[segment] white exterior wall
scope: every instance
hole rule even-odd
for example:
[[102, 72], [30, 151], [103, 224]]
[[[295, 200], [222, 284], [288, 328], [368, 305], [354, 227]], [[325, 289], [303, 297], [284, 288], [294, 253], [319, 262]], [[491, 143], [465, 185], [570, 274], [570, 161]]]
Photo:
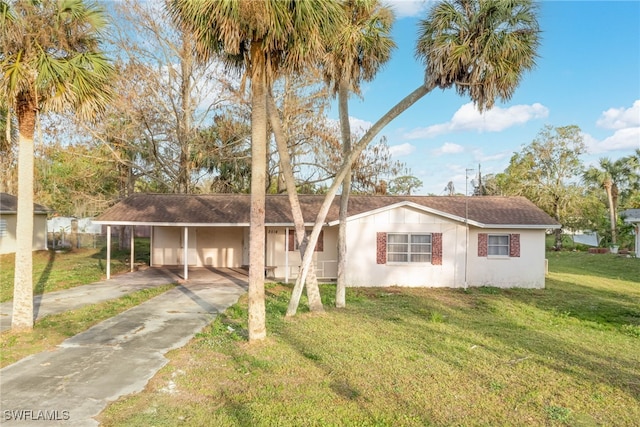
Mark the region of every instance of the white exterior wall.
[[[6, 235], [0, 238], [0, 254], [15, 253], [17, 244], [16, 237], [16, 227], [17, 215], [13, 214], [5, 214], [0, 215], [0, 219], [6, 221]], [[47, 249], [47, 215], [37, 214], [34, 217], [34, 223], [32, 247], [34, 251]]]
[[[152, 231], [151, 266], [168, 266], [183, 265], [183, 251], [184, 227], [153, 227]], [[190, 228], [188, 234], [188, 255], [189, 265], [194, 266], [198, 265], [197, 253], [196, 249], [197, 245], [196, 232], [195, 228]]]
[[[464, 225], [408, 207], [399, 207], [391, 210], [381, 212], [349, 221], [347, 227], [347, 249], [346, 280], [347, 286], [398, 286], [421, 287], [455, 287], [464, 285], [464, 257], [465, 229]], [[398, 263], [376, 264], [377, 247], [376, 238], [378, 232], [442, 233], [442, 265], [433, 265], [429, 263]]]
[[[545, 284], [545, 230], [501, 229], [482, 229], [472, 228], [470, 232], [468, 286], [492, 286], [505, 288], [510, 287], [535, 288], [544, 288]], [[520, 234], [520, 257], [515, 257], [490, 256], [484, 257], [478, 257], [478, 233], [497, 234]]]
[[[392, 210], [384, 211], [350, 221], [347, 230], [347, 275], [346, 280], [348, 286], [398, 286], [421, 287], [459, 287], [470, 286], [521, 287], [528, 288], [543, 288], [545, 281], [545, 230], [509, 229], [481, 229], [470, 226], [468, 243], [466, 239], [466, 229], [465, 224], [407, 207], [400, 207]], [[376, 264], [377, 244], [376, 238], [378, 232], [417, 233], [442, 233], [442, 265], [433, 265], [429, 263], [395, 263]], [[478, 233], [497, 234], [520, 234], [520, 257], [478, 257]], [[465, 258], [466, 247], [469, 251]]]
[[[267, 227], [266, 244], [266, 265], [276, 267], [274, 271], [274, 276], [278, 278], [282, 278], [286, 277], [286, 266], [289, 266], [288, 278], [296, 278], [298, 273], [301, 262], [299, 251], [294, 251], [292, 247], [287, 254], [286, 248], [287, 240], [286, 227]], [[321, 252], [315, 251], [313, 259], [316, 266], [316, 273], [318, 278], [330, 278], [332, 279], [337, 277], [337, 239], [338, 227], [323, 227], [323, 249]], [[289, 230], [295, 230], [292, 225]]]
[[243, 235], [243, 227], [205, 227], [197, 229], [197, 240], [198, 266], [206, 266], [232, 268], [242, 267]]
[[[188, 234], [188, 257], [190, 266], [233, 267], [240, 267], [242, 263], [243, 239], [243, 227], [190, 227]], [[184, 231], [183, 227], [154, 227], [152, 243], [152, 265], [156, 266], [165, 265], [183, 265], [183, 241]]]

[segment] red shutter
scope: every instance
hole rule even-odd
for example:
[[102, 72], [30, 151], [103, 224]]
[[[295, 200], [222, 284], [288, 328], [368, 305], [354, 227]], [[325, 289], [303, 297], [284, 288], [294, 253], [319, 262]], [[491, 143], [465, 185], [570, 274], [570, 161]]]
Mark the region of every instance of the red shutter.
[[442, 233], [432, 233], [432, 265], [442, 265]]
[[321, 230], [319, 235], [318, 240], [316, 244], [315, 251], [318, 252], [323, 252], [323, 248], [324, 244], [323, 239], [323, 230]]
[[289, 229], [288, 234], [288, 251], [295, 251], [295, 230], [291, 229]]
[[376, 240], [376, 260], [377, 264], [386, 264], [387, 254], [387, 232], [378, 232]]
[[488, 234], [484, 233], [479, 233], [478, 236], [478, 257], [487, 257], [488, 255]]
[[512, 257], [520, 257], [520, 234], [511, 234], [510, 237], [510, 252], [509, 256]]
[[[291, 229], [290, 228], [288, 237], [289, 241], [288, 250], [291, 251], [296, 251], [295, 229]], [[316, 244], [315, 251], [318, 252], [323, 252], [324, 244], [323, 234], [323, 230], [321, 230]]]

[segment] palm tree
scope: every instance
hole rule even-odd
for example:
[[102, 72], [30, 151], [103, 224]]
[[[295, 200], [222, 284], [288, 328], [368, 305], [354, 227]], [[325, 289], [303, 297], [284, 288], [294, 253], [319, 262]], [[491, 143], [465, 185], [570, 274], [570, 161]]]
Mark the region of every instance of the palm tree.
[[609, 213], [611, 236], [611, 244], [616, 246], [617, 240], [617, 212], [618, 200], [620, 193], [620, 189], [632, 174], [631, 164], [624, 158], [612, 162], [609, 158], [601, 158], [599, 161], [599, 167], [592, 166], [585, 171], [583, 175], [583, 180], [587, 183], [595, 185], [603, 189], [606, 194]]
[[272, 84], [279, 75], [297, 71], [324, 52], [324, 33], [332, 32], [341, 18], [338, 1], [308, 0], [303, 1], [285, 0], [254, 1], [250, 0], [205, 0], [196, 2], [187, 0], [172, 0], [169, 5], [170, 13], [179, 20], [194, 34], [197, 50], [201, 59], [206, 61], [217, 55], [221, 55], [228, 65], [244, 71], [246, 77], [250, 79], [252, 111], [251, 154], [252, 159], [249, 255], [250, 259], [249, 282], [249, 341], [260, 340], [266, 337], [264, 294], [264, 259], [265, 229], [264, 225], [267, 145], [267, 97]]
[[[421, 85], [394, 106], [373, 125], [352, 148], [350, 156], [345, 159], [319, 210], [309, 243], [311, 247], [315, 245], [330, 205], [348, 171], [349, 166], [367, 145], [386, 125], [433, 89], [454, 87], [460, 95], [469, 95], [480, 112], [494, 105], [496, 98], [507, 100], [511, 98], [524, 73], [534, 67], [540, 32], [536, 15], [536, 7], [531, 0], [448, 0], [433, 5], [426, 18], [421, 21], [415, 55], [425, 63], [425, 80]], [[300, 282], [305, 280], [311, 257], [306, 254], [289, 305], [288, 314], [295, 313], [301, 292]]]
[[[343, 6], [348, 21], [337, 33], [324, 68], [324, 72], [333, 94], [338, 96], [339, 114], [343, 154], [345, 158], [350, 154], [352, 137], [349, 119], [348, 99], [351, 92], [360, 95], [360, 85], [362, 81], [370, 81], [374, 78], [381, 66], [389, 60], [395, 45], [390, 35], [394, 17], [390, 7], [382, 5], [379, 0], [345, 0]], [[336, 307], [345, 307], [345, 298], [346, 230], [346, 220], [348, 213], [348, 204], [351, 185], [351, 164], [342, 183], [339, 218], [337, 282], [336, 291]]]
[[15, 262], [14, 295], [12, 329], [31, 329], [33, 325], [32, 247], [33, 224], [34, 132], [39, 112], [73, 110], [81, 119], [92, 119], [103, 109], [110, 99], [109, 83], [112, 73], [112, 68], [99, 46], [100, 31], [106, 26], [106, 14], [94, 4], [85, 4], [83, 0], [70, 0], [48, 1], [28, 0], [18, 1], [0, 0], [0, 67], [1, 73], [0, 96], [6, 100], [10, 111], [17, 118], [18, 130], [18, 214], [16, 232], [18, 237]]

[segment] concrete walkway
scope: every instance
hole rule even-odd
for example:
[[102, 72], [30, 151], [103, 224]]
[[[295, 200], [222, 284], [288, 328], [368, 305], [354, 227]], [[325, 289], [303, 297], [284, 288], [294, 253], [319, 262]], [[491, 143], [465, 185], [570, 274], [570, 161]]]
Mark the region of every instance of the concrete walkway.
[[[30, 356], [0, 370], [0, 423], [4, 426], [46, 425], [97, 426], [94, 418], [111, 402], [124, 395], [141, 391], [158, 370], [168, 362], [164, 354], [170, 350], [183, 346], [198, 332], [213, 320], [217, 314], [236, 302], [247, 289], [247, 277], [242, 272], [229, 269], [218, 270], [190, 269], [190, 280], [163, 294], [98, 324], [84, 332], [66, 340], [53, 351]], [[121, 287], [117, 296], [122, 296], [129, 277], [131, 289], [140, 289], [164, 275], [164, 284], [175, 282], [177, 275], [166, 270], [149, 269], [141, 272], [125, 274], [112, 279], [118, 281]], [[105, 283], [83, 286], [85, 303], [91, 303], [91, 295], [95, 294], [97, 298], [104, 298], [103, 287], [111, 283]], [[62, 304], [63, 294], [51, 299], [46, 294], [40, 305], [39, 316], [43, 316], [52, 306]]]

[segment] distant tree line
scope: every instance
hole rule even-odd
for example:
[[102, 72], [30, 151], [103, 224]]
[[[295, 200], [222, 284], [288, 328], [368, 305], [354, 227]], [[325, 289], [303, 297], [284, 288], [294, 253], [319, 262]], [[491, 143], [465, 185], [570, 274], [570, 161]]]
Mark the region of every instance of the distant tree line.
[[[596, 165], [585, 165], [582, 157], [588, 151], [578, 126], [573, 125], [560, 127], [545, 126], [533, 141], [511, 157], [509, 165], [504, 172], [486, 175], [475, 181], [473, 195], [516, 195], [526, 197], [562, 224], [564, 229], [596, 231], [603, 238], [602, 245], [630, 246], [633, 240], [631, 226], [625, 223], [619, 214], [621, 210], [640, 208], [640, 149], [618, 159], [600, 158]], [[561, 229], [556, 232], [556, 248], [562, 248]]]

